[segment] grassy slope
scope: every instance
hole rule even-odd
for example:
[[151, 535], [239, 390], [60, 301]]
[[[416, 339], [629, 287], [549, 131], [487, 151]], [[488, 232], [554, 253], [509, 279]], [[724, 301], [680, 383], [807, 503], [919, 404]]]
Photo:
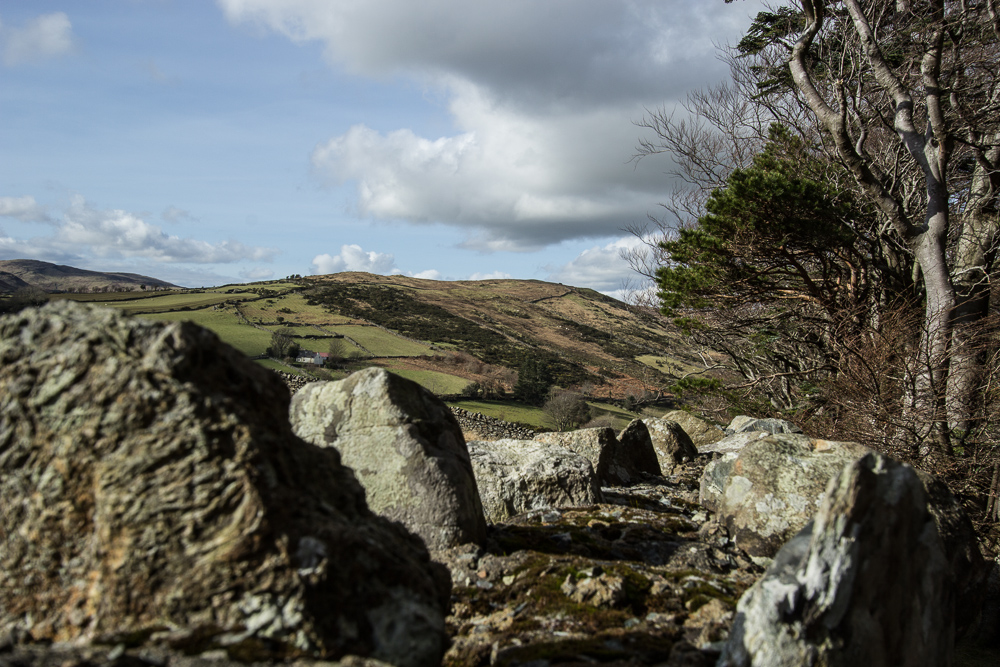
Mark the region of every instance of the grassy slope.
[[[441, 282], [397, 276], [346, 273], [312, 278], [298, 285], [282, 281], [194, 290], [148, 293], [65, 295], [59, 297], [96, 302], [159, 320], [192, 320], [215, 331], [221, 338], [249, 355], [261, 355], [269, 345], [272, 331], [289, 326], [302, 348], [320, 352], [329, 351], [330, 335], [339, 334], [354, 340], [376, 358], [401, 357], [398, 361], [386, 359], [378, 363], [416, 379], [439, 393], [456, 393], [470, 381], [482, 379], [474, 370], [442, 359], [452, 351], [467, 351], [471, 342], [462, 336], [482, 336], [487, 351], [508, 348], [503, 364], [516, 369], [521, 358], [543, 356], [575, 370], [573, 376], [596, 384], [596, 398], [621, 398], [628, 390], [644, 386], [661, 387], [690, 369], [697, 356], [678, 354], [679, 336], [655, 319], [643, 319], [623, 304], [593, 291], [538, 281], [504, 280]], [[405, 311], [412, 304], [426, 304], [428, 314], [413, 314], [408, 321], [420, 330], [421, 322], [435, 324], [435, 318], [465, 325], [449, 331], [466, 331], [423, 342], [400, 336], [318, 302], [310, 303], [309, 289], [327, 285], [380, 286], [399, 296], [389, 302], [392, 308]], [[545, 426], [544, 419], [529, 417], [515, 420]], [[364, 358], [370, 355], [353, 347], [354, 356]]]

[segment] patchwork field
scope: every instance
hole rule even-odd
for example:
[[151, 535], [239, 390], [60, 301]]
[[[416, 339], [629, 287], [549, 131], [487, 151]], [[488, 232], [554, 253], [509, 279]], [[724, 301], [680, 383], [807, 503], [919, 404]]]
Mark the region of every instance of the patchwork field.
[[270, 344], [271, 337], [269, 333], [241, 323], [234, 313], [208, 308], [202, 310], [145, 314], [140, 316], [150, 319], [165, 321], [192, 321], [213, 331], [224, 341], [249, 356], [262, 355]]

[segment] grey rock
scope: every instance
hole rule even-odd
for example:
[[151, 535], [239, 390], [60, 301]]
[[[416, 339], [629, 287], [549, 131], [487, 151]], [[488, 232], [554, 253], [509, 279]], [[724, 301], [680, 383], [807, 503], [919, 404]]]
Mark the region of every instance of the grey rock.
[[731, 452], [720, 455], [722, 456], [711, 461], [705, 466], [705, 470], [700, 481], [699, 502], [703, 507], [712, 512], [718, 513], [724, 498], [725, 486], [732, 472], [733, 467], [738, 456], [738, 452]]
[[928, 505], [928, 495], [914, 469], [877, 454], [869, 454], [849, 465], [833, 480], [814, 521], [782, 548], [763, 577], [741, 597], [731, 635], [718, 664], [723, 667], [828, 665], [834, 667], [909, 665], [916, 667], [951, 664], [955, 635], [956, 579], [949, 566], [950, 556]]
[[174, 631], [159, 634], [198, 636], [199, 651], [242, 650], [244, 659], [276, 659], [297, 654], [332, 659], [348, 654], [362, 654], [407, 667], [437, 666], [448, 643], [444, 623], [451, 588], [446, 568], [432, 562], [419, 538], [369, 510], [361, 486], [334, 449], [321, 449], [293, 435], [287, 417], [289, 393], [279, 378], [192, 323], [154, 323], [64, 300], [0, 319], [0, 608], [0, 635], [27, 637], [27, 641], [120, 644], [151, 636], [151, 629], [167, 626]]
[[663, 415], [661, 419], [678, 423], [691, 439], [696, 448], [711, 445], [726, 436], [721, 428], [684, 410], [673, 410]]
[[499, 523], [525, 512], [538, 509], [593, 505], [603, 501], [600, 488], [590, 462], [582, 456], [562, 447], [538, 441], [502, 439], [494, 441], [469, 441], [468, 447], [485, 513], [489, 523]]
[[431, 549], [441, 549], [468, 542], [481, 543], [485, 540], [486, 523], [468, 451], [460, 428], [448, 407], [433, 394], [416, 383], [379, 368], [367, 368], [339, 382], [311, 383], [297, 392], [292, 400], [290, 416], [295, 434], [321, 447], [333, 447], [339, 451], [344, 464], [352, 468], [365, 490], [369, 507], [379, 514], [401, 523], [421, 537]]
[[606, 427], [581, 429], [569, 432], [554, 432], [537, 434], [533, 440], [544, 443], [557, 445], [580, 455], [589, 461], [600, 484], [607, 486], [612, 486], [611, 465], [616, 452], [618, 443], [613, 429]]
[[754, 441], [735, 454], [710, 463], [703, 475], [700, 497], [702, 504], [716, 512], [720, 523], [726, 526], [738, 546], [751, 556], [770, 558], [813, 517], [823, 498], [829, 480], [840, 472], [846, 464], [854, 461], [870, 451], [859, 444], [821, 440], [793, 434], [769, 435]]
[[765, 432], [773, 434], [802, 434], [801, 428], [794, 424], [786, 420], [773, 418], [765, 418], [763, 419], [746, 416], [737, 416], [732, 419], [730, 423], [725, 429], [725, 436], [741, 433], [756, 432]]
[[613, 478], [618, 478], [620, 486], [638, 482], [646, 475], [660, 476], [662, 472], [657, 453], [654, 447], [649, 429], [642, 419], [635, 419], [617, 436], [617, 444], [611, 465], [611, 473]]
[[646, 418], [642, 420], [648, 430], [653, 448], [657, 457], [661, 470], [666, 471], [672, 470], [676, 464], [692, 462], [697, 456], [698, 451], [689, 435], [678, 422], [665, 419]]
[[739, 452], [749, 444], [756, 441], [767, 437], [772, 434], [760, 431], [752, 431], [726, 436], [712, 444], [697, 447], [699, 454], [724, 454], [728, 453]]

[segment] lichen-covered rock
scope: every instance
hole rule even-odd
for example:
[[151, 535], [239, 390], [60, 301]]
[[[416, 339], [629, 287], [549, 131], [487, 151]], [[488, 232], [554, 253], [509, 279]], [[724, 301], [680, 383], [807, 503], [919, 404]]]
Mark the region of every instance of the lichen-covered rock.
[[324, 447], [335, 447], [340, 453], [344, 464], [352, 468], [365, 489], [369, 506], [373, 511], [401, 523], [424, 539], [430, 549], [441, 549], [469, 542], [481, 543], [485, 540], [486, 524], [473, 470], [461, 429], [448, 407], [438, 398], [418, 384], [379, 368], [367, 368], [339, 382], [312, 383], [296, 393], [291, 403], [290, 417], [295, 433], [309, 442]]
[[648, 430], [654, 450], [658, 459], [661, 470], [665, 472], [671, 470], [676, 464], [692, 462], [697, 456], [698, 452], [691, 438], [678, 422], [665, 419], [648, 418], [642, 420]]
[[333, 658], [348, 654], [369, 655], [400, 666], [436, 666], [448, 644], [443, 625], [450, 591], [448, 571], [431, 561], [422, 542], [400, 526], [370, 512], [359, 483], [334, 450], [318, 448], [294, 436], [287, 419], [289, 394], [279, 378], [191, 323], [154, 323], [64, 301], [0, 319], [0, 616], [0, 635], [38, 642], [188, 642], [195, 651], [215, 648], [251, 660], [303, 655]]
[[722, 439], [725, 435], [722, 429], [684, 410], [673, 410], [663, 415], [661, 419], [678, 423], [691, 439], [696, 449], [705, 446], [710, 445]]
[[562, 447], [537, 441], [502, 439], [494, 441], [469, 441], [468, 447], [486, 517], [492, 523], [499, 523], [525, 512], [538, 509], [592, 505], [603, 501], [599, 484], [589, 461], [582, 456]]
[[618, 443], [613, 429], [606, 427], [580, 429], [569, 432], [559, 432], [541, 433], [535, 436], [534, 440], [548, 444], [554, 444], [579, 454], [589, 461], [600, 484], [606, 486], [612, 486], [611, 465]]
[[724, 498], [725, 487], [737, 458], [738, 452], [728, 452], [711, 461], [706, 465], [700, 481], [699, 502], [704, 508], [712, 512], [718, 513]]
[[653, 444], [650, 432], [643, 420], [635, 419], [617, 436], [618, 443], [611, 464], [611, 475], [618, 480], [618, 485], [625, 485], [638, 482], [646, 475], [660, 476], [662, 472], [656, 451]]
[[700, 501], [717, 512], [719, 522], [726, 526], [738, 546], [754, 557], [771, 557], [812, 518], [824, 496], [828, 482], [847, 465], [870, 451], [859, 444], [812, 439], [806, 436], [789, 434], [769, 435], [752, 442], [731, 458], [732, 454], [708, 465], [704, 474]]
[[774, 418], [757, 418], [746, 416], [738, 416], [733, 418], [724, 431], [726, 435], [731, 435], [740, 433], [757, 432], [764, 432], [774, 434], [802, 434], [801, 428], [794, 424], [786, 420]]
[[723, 454], [739, 452], [749, 444], [758, 440], [763, 439], [771, 435], [767, 432], [759, 431], [750, 431], [726, 436], [714, 443], [698, 447], [699, 454]]
[[923, 484], [913, 469], [876, 454], [869, 454], [849, 465], [833, 480], [813, 523], [782, 548], [763, 577], [740, 599], [732, 632], [719, 663], [726, 667], [827, 665], [837, 667], [910, 665], [927, 667], [951, 664], [955, 635], [956, 602], [959, 598], [956, 577], [950, 566], [953, 556], [939, 532]]

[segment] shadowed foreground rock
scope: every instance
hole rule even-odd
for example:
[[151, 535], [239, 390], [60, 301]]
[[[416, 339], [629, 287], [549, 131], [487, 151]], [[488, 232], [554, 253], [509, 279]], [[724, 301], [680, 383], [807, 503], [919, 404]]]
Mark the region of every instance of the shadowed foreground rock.
[[368, 510], [362, 488], [335, 450], [319, 448], [294, 437], [287, 420], [288, 392], [279, 379], [195, 324], [154, 324], [65, 301], [0, 319], [0, 622], [0, 635], [22, 642], [75, 642], [159, 646], [194, 654], [213, 650], [249, 661], [302, 655], [334, 658], [347, 654], [370, 655], [401, 666], [436, 665], [448, 644], [443, 625], [450, 591], [447, 571], [432, 563], [420, 539]]
[[949, 565], [953, 558], [928, 505], [928, 495], [914, 469], [874, 453], [845, 468], [832, 482], [814, 521], [783, 547], [763, 577], [740, 600], [733, 629], [719, 664], [727, 667], [824, 665], [833, 667], [909, 665], [930, 667], [950, 664], [955, 639], [956, 579]]
[[334, 447], [340, 452], [344, 464], [352, 468], [366, 491], [369, 505], [373, 511], [401, 523], [423, 538], [430, 549], [441, 549], [469, 542], [484, 543], [486, 536], [486, 522], [469, 455], [461, 429], [448, 407], [438, 398], [418, 384], [379, 368], [367, 368], [339, 382], [312, 383], [296, 393], [291, 403], [290, 417], [295, 434], [321, 447]]

